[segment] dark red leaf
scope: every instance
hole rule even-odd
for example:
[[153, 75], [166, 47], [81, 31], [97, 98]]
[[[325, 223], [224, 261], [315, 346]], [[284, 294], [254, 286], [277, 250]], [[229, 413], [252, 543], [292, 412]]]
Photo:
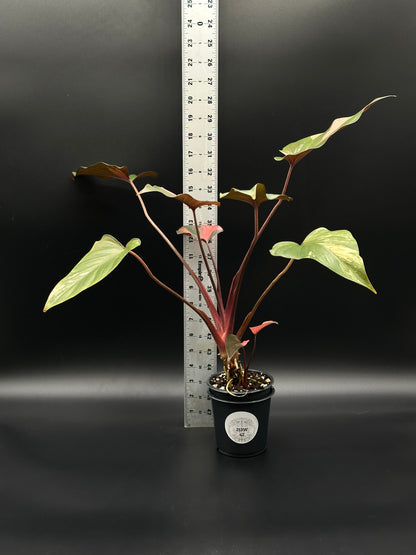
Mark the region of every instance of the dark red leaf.
[[105, 179], [115, 178], [124, 181], [129, 182], [129, 174], [128, 170], [126, 166], [122, 166], [110, 165], [103, 162], [99, 162], [88, 167], [84, 166], [79, 167], [76, 171], [72, 173], [73, 177], [74, 178], [80, 175], [90, 175]]
[[175, 198], [193, 210], [194, 210], [202, 206], [211, 205], [221, 206], [219, 205], [221, 204], [217, 201], [199, 200], [186, 193], [176, 195]]

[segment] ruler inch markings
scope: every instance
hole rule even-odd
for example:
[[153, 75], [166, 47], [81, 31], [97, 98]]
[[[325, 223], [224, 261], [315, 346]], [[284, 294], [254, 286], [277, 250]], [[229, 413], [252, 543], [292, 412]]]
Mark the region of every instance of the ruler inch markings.
[[[183, 123], [183, 191], [201, 200], [217, 200], [218, 88], [218, 0], [182, 0], [182, 101]], [[206, 384], [209, 375], [215, 372], [217, 367], [217, 350], [215, 342], [205, 324], [193, 310], [185, 306], [184, 313], [184, 427], [213, 426], [212, 412]], [[197, 242], [191, 238], [184, 236], [184, 257], [212, 295], [209, 279]], [[217, 224], [216, 206], [204, 206], [197, 210], [198, 222], [194, 222], [192, 211], [184, 205], [183, 216], [184, 225]], [[184, 269], [184, 294], [187, 300], [197, 307], [206, 310], [206, 305], [199, 289], [188, 272]], [[217, 255], [216, 237], [212, 239], [211, 249], [215, 260]]]

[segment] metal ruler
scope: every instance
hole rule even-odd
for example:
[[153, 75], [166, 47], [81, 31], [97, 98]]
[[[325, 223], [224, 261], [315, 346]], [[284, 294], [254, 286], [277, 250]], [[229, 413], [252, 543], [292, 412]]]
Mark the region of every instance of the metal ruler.
[[[218, 101], [218, 0], [182, 0], [182, 88], [183, 122], [183, 191], [201, 200], [217, 200], [217, 145]], [[191, 308], [185, 306], [184, 317], [184, 381], [185, 387], [184, 410], [184, 427], [212, 426], [211, 402], [208, 398], [206, 381], [217, 369], [217, 348], [205, 324]], [[210, 281], [200, 254], [197, 241], [184, 236], [184, 257], [209, 290]], [[184, 270], [184, 296], [197, 307], [205, 309], [205, 303], [196, 284], [188, 272]], [[216, 206], [206, 206], [198, 209], [197, 214], [200, 219], [196, 224], [217, 224]], [[195, 224], [191, 210], [184, 205], [183, 225]], [[214, 237], [211, 249], [216, 259], [216, 241]]]

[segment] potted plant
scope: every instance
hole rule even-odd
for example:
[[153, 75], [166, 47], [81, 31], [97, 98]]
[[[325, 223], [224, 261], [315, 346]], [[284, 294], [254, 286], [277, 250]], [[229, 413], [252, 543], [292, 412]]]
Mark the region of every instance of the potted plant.
[[[310, 152], [323, 146], [330, 137], [340, 130], [358, 121], [364, 112], [380, 100], [394, 95], [375, 98], [355, 115], [335, 119], [327, 130], [289, 144], [280, 151], [277, 161], [287, 160], [289, 167], [281, 193], [268, 193], [264, 184], [258, 183], [250, 189], [233, 189], [220, 195], [221, 199], [238, 201], [252, 205], [254, 227], [252, 239], [226, 295], [210, 247], [211, 239], [224, 230], [218, 225], [190, 225], [180, 227], [176, 233], [192, 237], [197, 242], [209, 277], [210, 287], [205, 286], [172, 241], [162, 230], [146, 209], [145, 198], [149, 193], [156, 192], [186, 205], [191, 209], [194, 222], [198, 222], [198, 209], [202, 206], [221, 203], [214, 201], [197, 199], [186, 193], [175, 193], [163, 187], [148, 184], [140, 188], [135, 183], [143, 178], [156, 177], [154, 172], [129, 174], [127, 167], [107, 164], [102, 162], [78, 168], [73, 174], [73, 178], [84, 175], [94, 176], [104, 179], [114, 178], [128, 183], [133, 190], [146, 218], [191, 276], [206, 303], [206, 310], [194, 306], [179, 292], [174, 290], [153, 273], [149, 266], [135, 249], [140, 246], [141, 240], [133, 237], [125, 246], [110, 235], [104, 235], [61, 281], [53, 288], [44, 307], [45, 311], [75, 296], [100, 281], [116, 268], [127, 255], [133, 256], [152, 280], [194, 310], [205, 323], [216, 343], [222, 364], [221, 372], [209, 378], [208, 385], [213, 404], [218, 449], [222, 452], [235, 456], [253, 456], [265, 450], [270, 400], [274, 392], [272, 377], [264, 372], [252, 370], [250, 366], [255, 351], [258, 333], [276, 322], [271, 320], [252, 325], [258, 308], [275, 285], [289, 270], [295, 261], [306, 258], [314, 260], [341, 276], [376, 292], [367, 275], [357, 243], [348, 230], [331, 230], [321, 227], [310, 232], [301, 244], [287, 241], [275, 243], [269, 251], [272, 256], [286, 258], [288, 262], [265, 288], [241, 322], [235, 322], [240, 294], [246, 295], [244, 275], [257, 242], [282, 204], [293, 201], [287, 193], [294, 167]], [[259, 206], [266, 202], [271, 206], [262, 222], [259, 217]]]

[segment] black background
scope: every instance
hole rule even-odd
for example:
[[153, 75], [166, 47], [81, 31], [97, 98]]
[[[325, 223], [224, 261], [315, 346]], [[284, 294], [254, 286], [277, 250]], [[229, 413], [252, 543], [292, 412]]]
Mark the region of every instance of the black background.
[[[397, 93], [398, 97], [373, 106], [357, 124], [343, 131], [296, 166], [289, 191], [296, 201], [283, 207], [259, 245], [246, 279], [255, 295], [284, 264], [266, 252], [278, 240], [300, 241], [316, 226], [350, 230], [356, 238], [377, 296], [309, 261], [297, 262], [259, 311], [258, 320], [275, 319], [280, 325], [263, 331], [255, 363], [282, 379], [282, 400], [273, 413], [276, 422], [268, 455], [247, 464], [216, 457], [210, 430], [181, 431], [182, 306], [148, 280], [134, 260], [127, 260], [101, 284], [43, 315], [41, 310], [50, 290], [105, 232], [124, 242], [135, 236], [142, 238], [141, 252], [154, 271], [180, 290], [183, 272], [143, 218], [132, 192], [120, 182], [71, 181], [71, 170], [100, 160], [127, 166], [131, 172], [157, 170], [158, 184], [180, 193], [182, 184], [180, 1], [166, 0], [70, 0], [2, 0], [0, 26], [0, 99], [1, 161], [0, 216], [2, 253], [0, 302], [3, 456], [7, 470], [3, 486], [6, 533], [2, 537], [6, 553], [136, 553], [142, 544], [146, 553], [197, 553], [203, 512], [212, 529], [217, 527], [217, 545], [205, 530], [200, 553], [257, 552], [246, 523], [254, 524], [263, 553], [392, 553], [401, 539], [402, 553], [414, 553], [414, 537], [407, 526], [413, 518], [414, 401], [415, 307], [413, 250], [415, 192], [412, 173], [415, 76], [413, 67], [415, 10], [413, 1], [222, 0], [220, 8], [219, 153], [219, 189], [250, 188], [258, 181], [279, 193], [286, 173], [286, 163], [272, 160], [286, 143], [325, 129], [335, 117], [354, 114], [374, 97]], [[249, 240], [251, 225], [249, 206], [223, 201], [220, 211], [219, 265], [228, 283]], [[162, 227], [181, 245], [174, 232], [182, 223], [181, 208], [156, 195], [148, 203], [153, 215], [160, 211]], [[249, 497], [273, 507], [273, 517], [247, 507], [244, 486]], [[152, 413], [151, 400], [160, 394], [168, 397]], [[276, 496], [273, 501], [256, 493], [258, 484]], [[231, 520], [217, 522], [222, 510], [235, 511]], [[100, 396], [127, 400], [100, 405]], [[229, 533], [242, 523], [245, 529], [238, 537]], [[165, 544], [160, 540], [158, 522], [167, 535]], [[138, 428], [144, 447], [133, 440]], [[140, 396], [140, 409], [128, 403]], [[161, 453], [155, 443], [157, 436], [164, 444]], [[172, 464], [160, 467], [159, 457]], [[150, 405], [141, 398], [149, 392]]]
[[[181, 192], [181, 111], [180, 6], [178, 2], [89, 2], [6, 2], [1, 24], [2, 80], [1, 92], [2, 166], [1, 220], [3, 251], [1, 309], [1, 347], [6, 368], [40, 369], [94, 358], [96, 362], [154, 360], [152, 344], [164, 344], [163, 354], [174, 361], [182, 357], [182, 306], [150, 282], [134, 260], [125, 261], [107, 280], [78, 298], [43, 315], [41, 310], [51, 288], [105, 232], [124, 242], [135, 236], [142, 238], [141, 252], [157, 274], [180, 289], [183, 272], [142, 216], [131, 190], [119, 182], [80, 181], [74, 184], [69, 176], [72, 169], [101, 160], [127, 166], [132, 173], [150, 169], [160, 172], [156, 183]], [[247, 309], [271, 277], [281, 269], [284, 261], [271, 258], [267, 251], [277, 240], [301, 240], [316, 226], [350, 230], [357, 239], [377, 296], [309, 261], [299, 261], [265, 303], [256, 320], [275, 319], [281, 326], [265, 331], [260, 342], [259, 359], [272, 357], [286, 362], [349, 360], [397, 365], [411, 362], [414, 354], [415, 306], [412, 256], [414, 189], [411, 182], [411, 123], [414, 74], [408, 57], [414, 45], [412, 3], [368, 2], [225, 2], [220, 4], [219, 189], [248, 188], [260, 181], [279, 193], [286, 171], [286, 162], [276, 163], [273, 158], [286, 143], [326, 128], [335, 117], [353, 114], [376, 96], [394, 93], [399, 97], [374, 106], [359, 123], [334, 137], [322, 149], [311, 154], [295, 169], [289, 191], [296, 201], [284, 207], [259, 245], [248, 275]], [[249, 206], [224, 200], [218, 219], [225, 230], [219, 241], [219, 262], [226, 286], [249, 240], [252, 225]], [[162, 228], [181, 246], [174, 232], [181, 224], [181, 208], [159, 197], [148, 201], [154, 217], [160, 211]]]

